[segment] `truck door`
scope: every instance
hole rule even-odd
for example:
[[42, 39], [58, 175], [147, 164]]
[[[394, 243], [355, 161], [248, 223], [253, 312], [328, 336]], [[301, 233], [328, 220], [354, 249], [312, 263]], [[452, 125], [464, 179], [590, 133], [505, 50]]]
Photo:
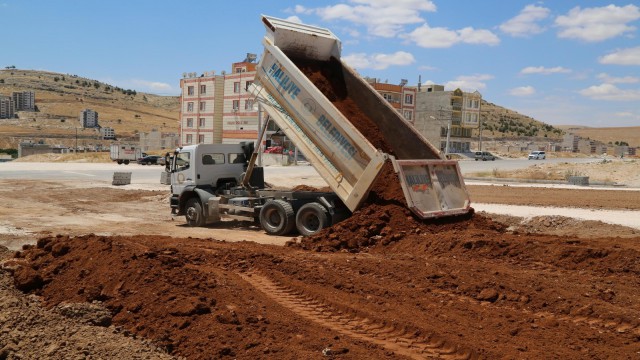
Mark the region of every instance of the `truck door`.
[[195, 184], [195, 167], [191, 163], [193, 157], [191, 151], [181, 151], [174, 156], [172, 166], [171, 181], [173, 194], [180, 195], [186, 186], [193, 185]]

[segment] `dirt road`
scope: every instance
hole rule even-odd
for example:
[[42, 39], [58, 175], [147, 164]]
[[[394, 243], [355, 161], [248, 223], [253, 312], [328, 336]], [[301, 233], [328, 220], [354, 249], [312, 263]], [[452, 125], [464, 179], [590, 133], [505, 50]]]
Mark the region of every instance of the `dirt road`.
[[[232, 222], [201, 229], [185, 228], [183, 219], [170, 219], [166, 192], [83, 187], [53, 182], [18, 183], [4, 180], [0, 194], [1, 242], [14, 244], [41, 239], [37, 246], [4, 264], [3, 278], [14, 272], [19, 286], [40, 295], [48, 307], [59, 306], [40, 315], [43, 322], [60, 322], [59, 305], [90, 303], [108, 309], [112, 317], [109, 333], [135, 341], [127, 354], [136, 354], [135, 339], [143, 339], [165, 351], [189, 359], [233, 358], [244, 359], [364, 359], [484, 358], [499, 359], [580, 358], [584, 359], [635, 358], [640, 350], [640, 312], [639, 308], [640, 236], [627, 228], [611, 226], [605, 237], [594, 230], [602, 225], [571, 224], [554, 219], [539, 220], [552, 225], [535, 228], [504, 217], [505, 226], [478, 214], [469, 221], [427, 223], [407, 232], [400, 238], [387, 242], [371, 242], [368, 247], [336, 252], [305, 251], [297, 248], [235, 241], [247, 240], [283, 244], [292, 237], [269, 237], [243, 224]], [[109, 345], [120, 340], [105, 340], [74, 349], [69, 339], [41, 330], [38, 336], [24, 329], [0, 340], [0, 352], [29, 357], [38, 351], [50, 351], [50, 358], [73, 358], [74, 351], [110, 359]], [[557, 192], [532, 189], [529, 196], [543, 202], [558, 197]], [[571, 193], [565, 204], [579, 204], [593, 194], [587, 190]], [[140, 343], [140, 358], [158, 358], [166, 354], [150, 352], [148, 344]], [[76, 310], [67, 328], [74, 328], [74, 334], [81, 334], [88, 325], [74, 325], [78, 320]], [[19, 315], [0, 320], [4, 329], [18, 323]], [[562, 236], [541, 235], [542, 229], [567, 230]], [[524, 199], [521, 188], [515, 198]]]

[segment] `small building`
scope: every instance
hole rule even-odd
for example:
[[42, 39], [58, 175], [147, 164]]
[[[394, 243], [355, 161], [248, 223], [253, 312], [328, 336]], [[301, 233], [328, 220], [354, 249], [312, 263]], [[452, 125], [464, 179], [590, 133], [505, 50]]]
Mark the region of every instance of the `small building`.
[[147, 133], [139, 132], [139, 142], [141, 147], [143, 151], [166, 149], [174, 149], [178, 147], [180, 143], [180, 135], [173, 133], [164, 133], [160, 132], [156, 129], [152, 129], [152, 131]]
[[106, 140], [115, 139], [115, 131], [113, 128], [107, 127], [100, 127], [99, 131], [100, 135], [100, 138]]
[[31, 142], [20, 142], [18, 150], [18, 157], [21, 157], [38, 154], [48, 154], [50, 153], [59, 154], [68, 152], [68, 148], [60, 146], [52, 146], [47, 144]]
[[86, 109], [81, 111], [79, 116], [79, 120], [83, 127], [84, 128], [94, 128], [98, 127], [98, 120], [99, 114], [95, 111], [90, 109]]

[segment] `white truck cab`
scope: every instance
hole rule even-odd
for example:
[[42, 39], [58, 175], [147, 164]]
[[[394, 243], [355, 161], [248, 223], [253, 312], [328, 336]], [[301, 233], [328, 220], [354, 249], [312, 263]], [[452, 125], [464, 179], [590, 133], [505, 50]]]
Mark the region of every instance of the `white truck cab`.
[[[205, 144], [191, 145], [178, 148], [174, 153], [171, 161], [167, 161], [166, 170], [170, 173], [171, 189], [171, 196], [170, 203], [173, 214], [186, 216], [190, 225], [199, 226], [203, 225], [206, 219], [201, 216], [195, 216], [189, 217], [189, 211], [207, 214], [206, 207], [209, 198], [224, 190], [240, 184], [251, 154], [254, 148], [253, 142], [246, 142], [238, 144]], [[263, 178], [257, 180], [256, 186], [264, 186]], [[262, 173], [259, 167], [254, 176], [261, 177]]]

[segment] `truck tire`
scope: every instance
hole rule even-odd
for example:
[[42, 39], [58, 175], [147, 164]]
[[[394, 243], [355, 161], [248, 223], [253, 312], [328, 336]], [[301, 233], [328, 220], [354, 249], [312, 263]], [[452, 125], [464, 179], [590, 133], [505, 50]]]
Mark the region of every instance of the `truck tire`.
[[128, 160], [124, 160], [124, 164], [127, 165], [128, 165], [130, 161]]
[[200, 227], [205, 225], [205, 217], [203, 213], [202, 206], [197, 198], [193, 197], [188, 200], [185, 206], [185, 218], [188, 225], [192, 227]]
[[268, 200], [262, 208], [259, 216], [261, 227], [270, 235], [284, 235], [290, 233], [293, 229], [295, 225], [294, 211], [291, 205], [285, 201], [281, 200]]
[[329, 215], [324, 206], [316, 202], [306, 204], [301, 207], [296, 216], [296, 225], [297, 229], [301, 235], [306, 236], [314, 235], [329, 225]]
[[117, 164], [120, 165], [124, 162], [121, 160], [117, 160]]

